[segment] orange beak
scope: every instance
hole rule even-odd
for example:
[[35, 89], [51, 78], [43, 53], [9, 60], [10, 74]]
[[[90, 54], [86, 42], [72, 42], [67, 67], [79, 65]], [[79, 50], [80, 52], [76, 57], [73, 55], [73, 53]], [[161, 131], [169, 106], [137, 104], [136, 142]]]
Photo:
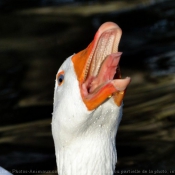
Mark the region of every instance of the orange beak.
[[85, 50], [81, 51], [73, 56], [72, 59], [74, 65], [74, 69], [78, 79], [79, 83], [80, 90], [83, 101], [88, 109], [89, 110], [93, 110], [96, 108], [109, 98], [113, 97], [115, 102], [117, 106], [120, 106], [124, 97], [125, 92], [126, 88], [130, 82], [130, 78], [121, 79], [121, 76], [119, 68], [119, 61], [122, 53], [118, 51], [118, 47], [122, 32], [118, 25], [114, 23], [110, 22], [106, 22], [100, 27], [95, 36], [94, 39]]

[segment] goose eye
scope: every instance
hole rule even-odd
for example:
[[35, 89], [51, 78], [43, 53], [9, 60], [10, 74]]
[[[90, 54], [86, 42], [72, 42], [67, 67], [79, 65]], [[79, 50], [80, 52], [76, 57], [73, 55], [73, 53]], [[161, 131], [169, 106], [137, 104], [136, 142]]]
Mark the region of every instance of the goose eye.
[[64, 83], [64, 72], [63, 71], [61, 72], [57, 75], [57, 79], [58, 83], [59, 86], [62, 85], [63, 81]]

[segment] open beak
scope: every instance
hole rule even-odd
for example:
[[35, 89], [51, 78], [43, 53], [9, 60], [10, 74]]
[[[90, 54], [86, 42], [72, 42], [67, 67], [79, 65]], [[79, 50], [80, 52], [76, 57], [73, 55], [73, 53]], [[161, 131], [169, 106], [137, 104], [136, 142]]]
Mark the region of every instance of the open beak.
[[89, 110], [93, 110], [96, 108], [109, 98], [113, 98], [117, 106], [120, 106], [124, 97], [125, 92], [127, 87], [130, 82], [130, 78], [121, 79], [121, 75], [119, 67], [119, 61], [122, 54], [121, 52], [118, 52], [118, 47], [122, 32], [118, 25], [114, 23], [110, 22], [106, 22], [100, 27], [95, 36], [93, 41], [89, 45], [86, 49], [74, 55], [72, 59], [79, 84], [81, 94], [83, 101], [88, 109]]

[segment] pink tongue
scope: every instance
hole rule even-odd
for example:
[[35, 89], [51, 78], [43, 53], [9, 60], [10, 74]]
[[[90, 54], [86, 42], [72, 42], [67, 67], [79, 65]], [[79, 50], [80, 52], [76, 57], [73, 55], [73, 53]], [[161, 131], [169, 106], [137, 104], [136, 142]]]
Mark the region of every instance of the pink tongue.
[[120, 56], [123, 54], [120, 52], [111, 54], [108, 56], [107, 57], [102, 64], [102, 65], [97, 76], [97, 77], [94, 78], [90, 86], [90, 90], [89, 91], [90, 93], [94, 91], [95, 89], [101, 85], [103, 85], [103, 84], [108, 82], [108, 81], [112, 80], [116, 72], [117, 67], [120, 59]]

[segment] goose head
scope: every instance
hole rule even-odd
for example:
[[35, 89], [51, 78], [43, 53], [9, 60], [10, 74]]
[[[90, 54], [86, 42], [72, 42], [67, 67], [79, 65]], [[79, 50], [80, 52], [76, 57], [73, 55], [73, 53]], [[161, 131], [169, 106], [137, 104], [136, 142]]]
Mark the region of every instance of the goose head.
[[57, 166], [59, 175], [112, 175], [115, 169], [115, 165], [117, 161], [117, 155], [115, 143], [115, 139], [117, 131], [122, 115], [122, 103], [126, 88], [130, 82], [130, 78], [121, 79], [121, 76], [119, 66], [119, 61], [122, 53], [117, 51], [122, 32], [117, 24], [110, 22], [105, 22], [99, 29], [95, 35], [94, 39], [87, 48], [82, 51], [67, 58], [61, 66], [58, 71], [56, 78], [54, 96], [54, 108], [52, 120], [52, 131], [55, 147]]

